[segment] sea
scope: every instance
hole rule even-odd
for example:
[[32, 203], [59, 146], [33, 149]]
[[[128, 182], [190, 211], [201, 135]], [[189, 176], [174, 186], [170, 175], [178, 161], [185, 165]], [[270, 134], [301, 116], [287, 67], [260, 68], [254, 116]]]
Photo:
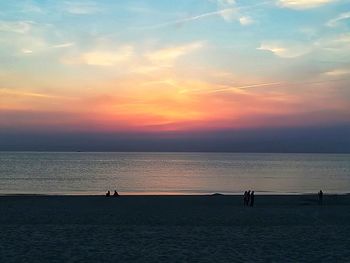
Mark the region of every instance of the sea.
[[322, 189], [326, 193], [335, 193], [339, 194], [350, 193], [350, 154], [297, 154], [243, 153], [180, 153], [169, 152], [165, 153], [123, 152], [0, 152], [0, 195], [13, 194], [75, 195], [102, 195], [108, 190], [112, 191], [117, 190], [120, 194], [137, 195], [196, 195], [220, 193], [225, 194], [240, 194], [246, 190], [253, 190], [257, 193], [264, 194], [296, 194], [315, 193]]

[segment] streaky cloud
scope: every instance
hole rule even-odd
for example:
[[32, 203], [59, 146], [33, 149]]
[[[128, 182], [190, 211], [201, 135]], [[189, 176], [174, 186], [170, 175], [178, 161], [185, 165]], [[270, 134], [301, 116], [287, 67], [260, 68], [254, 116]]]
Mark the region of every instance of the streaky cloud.
[[33, 50], [25, 48], [23, 48], [22, 47], [21, 52], [25, 54], [29, 54], [33, 53]]
[[330, 27], [334, 27], [338, 25], [341, 21], [345, 20], [350, 19], [350, 12], [345, 12], [347, 13], [343, 13], [337, 16], [337, 17], [330, 20], [325, 24]]
[[284, 43], [280, 41], [265, 41], [261, 43], [261, 45], [256, 49], [259, 50], [268, 51], [273, 53], [275, 55], [282, 58], [295, 58], [303, 55], [307, 53], [311, 50], [310, 47], [306, 46], [305, 44], [297, 43]]
[[150, 61], [157, 62], [171, 62], [179, 57], [187, 54], [196, 50], [201, 49], [204, 45], [204, 43], [200, 41], [195, 41], [197, 42], [188, 43], [188, 44], [171, 47], [161, 49], [151, 52], [150, 52], [145, 55]]
[[133, 46], [129, 45], [125, 45], [113, 50], [109, 49], [110, 50], [104, 49], [98, 49], [89, 51], [73, 56], [65, 57], [60, 60], [64, 64], [82, 64], [94, 66], [101, 66], [108, 67], [117, 65], [128, 61], [133, 54], [134, 50]]
[[78, 1], [68, 1], [64, 2], [64, 10], [69, 13], [71, 14], [78, 15], [87, 15], [97, 13], [102, 11], [103, 10], [96, 2], [88, 1], [76, 2]]
[[350, 69], [342, 68], [338, 69], [336, 69], [329, 71], [325, 72], [324, 74], [328, 76], [339, 76], [350, 75]]
[[59, 44], [53, 45], [52, 44], [51, 48], [67, 48], [75, 45], [75, 43], [73, 42], [68, 42], [66, 43]]
[[16, 90], [4, 88], [0, 88], [0, 94], [5, 95], [11, 95], [25, 97], [32, 97], [46, 99], [53, 99], [62, 98], [62, 97], [54, 95], [50, 95], [42, 93], [31, 92], [27, 91]]
[[10, 32], [22, 34], [28, 33], [31, 29], [33, 24], [33, 21], [10, 21], [0, 20], [0, 31]]
[[277, 5], [281, 7], [289, 8], [299, 10], [314, 8], [322, 6], [330, 3], [338, 1], [336, 0], [279, 0], [278, 2], [277, 0]]

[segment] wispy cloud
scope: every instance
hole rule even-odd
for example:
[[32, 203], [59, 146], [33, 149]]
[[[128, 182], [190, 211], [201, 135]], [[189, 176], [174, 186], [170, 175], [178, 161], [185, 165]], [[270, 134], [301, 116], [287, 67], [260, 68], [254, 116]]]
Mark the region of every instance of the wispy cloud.
[[66, 1], [68, 2], [64, 2], [64, 10], [69, 13], [77, 15], [85, 15], [97, 13], [102, 11], [103, 10], [97, 3], [88, 1], [78, 2], [74, 1], [70, 2]]
[[1, 31], [6, 32], [10, 32], [23, 34], [27, 33], [31, 30], [33, 22], [31, 21], [8, 21], [0, 20], [0, 33]]
[[237, 20], [243, 25], [240, 20], [239, 7], [237, 7], [236, 2], [235, 0], [214, 0], [216, 3], [218, 7], [218, 10], [223, 10], [225, 11], [218, 14], [225, 20], [225, 21], [230, 22]]
[[10, 55], [29, 54], [33, 54], [51, 49], [66, 48], [75, 44], [72, 42], [66, 42], [55, 44], [53, 40], [50, 40], [50, 31], [52, 31], [54, 27], [52, 24], [35, 22], [35, 21], [26, 20], [8, 21], [0, 20], [0, 36], [1, 34], [0, 42], [1, 46], [7, 48], [14, 52]]
[[[204, 47], [205, 43], [200, 41], [196, 41], [185, 44], [156, 49], [145, 51], [136, 50], [134, 45], [123, 45], [118, 48], [102, 47], [96, 47], [95, 49], [72, 56], [66, 56], [61, 59], [61, 62], [65, 64], [76, 64], [107, 67], [118, 66], [124, 70], [124, 71], [142, 74], [152, 72], [173, 66], [173, 65], [177, 59], [188, 54], [196, 51]], [[61, 46], [65, 46], [63, 43]]]
[[67, 48], [72, 46], [76, 44], [73, 42], [68, 42], [66, 43], [59, 44], [53, 45], [52, 44], [51, 48]]
[[21, 48], [20, 51], [23, 54], [29, 55], [30, 54], [34, 54], [40, 52], [47, 51], [51, 49], [59, 49], [68, 48], [74, 45], [76, 43], [71, 42], [53, 45], [50, 45], [43, 40], [41, 39], [36, 39], [32, 37], [28, 43], [26, 43], [26, 47]]
[[[40, 52], [47, 49], [48, 48], [48, 44], [45, 39], [39, 36], [31, 35], [30, 36], [29, 34], [22, 37], [18, 38], [16, 43], [12, 44], [14, 48], [20, 51], [20, 53], [28, 55], [29, 54], [33, 54], [37, 52]], [[10, 44], [12, 43], [7, 43]], [[18, 52], [17, 50], [16, 53]]]
[[333, 2], [335, 2], [338, 0], [278, 0], [277, 3], [277, 5], [282, 7], [294, 9], [299, 10], [305, 9], [314, 8]]
[[339, 15], [335, 18], [330, 20], [325, 24], [330, 27], [334, 27], [338, 25], [341, 21], [345, 20], [350, 19], [350, 12], [345, 12], [347, 13], [343, 13]]
[[324, 73], [325, 75], [330, 76], [339, 76], [350, 75], [350, 68], [346, 69], [347, 68], [344, 68], [340, 69], [335, 69]]
[[62, 59], [62, 62], [66, 64], [81, 64], [99, 66], [114, 66], [119, 64], [123, 62], [127, 62], [133, 54], [134, 51], [132, 46], [126, 45], [113, 50], [95, 50], [83, 53], [81, 55], [70, 57], [66, 57]]
[[234, 0], [210, 0], [211, 2], [215, 2], [218, 4], [216, 5], [223, 6], [232, 5], [236, 4], [236, 1]]
[[290, 44], [283, 43], [276, 41], [268, 41], [260, 43], [262, 44], [256, 49], [261, 50], [269, 51], [276, 55], [277, 56], [284, 58], [293, 58], [301, 56], [309, 52], [310, 48], [305, 45], [300, 44], [296, 43]]
[[21, 52], [25, 54], [29, 54], [33, 53], [33, 50], [25, 48], [21, 49]]
[[204, 46], [204, 42], [195, 42], [187, 44], [173, 47], [166, 48], [151, 52], [146, 54], [146, 58], [153, 62], [158, 63], [170, 63], [177, 59], [179, 57], [187, 54], [196, 50], [200, 49]]
[[248, 10], [256, 8], [263, 5], [269, 4], [269, 2], [263, 1], [259, 3], [251, 5], [242, 6], [238, 6], [234, 0], [214, 0], [217, 2], [218, 10], [219, 13], [216, 15], [220, 15], [225, 21], [229, 22], [233, 21], [237, 21], [242, 25], [249, 25], [253, 23], [254, 21], [252, 17], [246, 14], [244, 14], [244, 11], [248, 11]]
[[268, 2], [261, 2], [257, 4], [244, 6], [239, 6], [241, 7], [236, 6], [235, 1], [225, 0], [227, 1], [218, 1], [218, 10], [184, 18], [154, 25], [150, 26], [141, 27], [140, 29], [154, 29], [161, 28], [169, 26], [180, 26], [189, 22], [201, 20], [207, 18], [220, 16], [227, 22], [237, 21], [243, 25], [248, 25], [252, 24], [254, 20], [249, 16], [241, 14], [241, 11], [252, 9], [259, 6], [268, 4]]
[[330, 37], [321, 38], [315, 42], [315, 46], [321, 48], [326, 51], [330, 51], [340, 53], [345, 53], [343, 52], [349, 53], [350, 47], [350, 36], [349, 32], [344, 34], [337, 35]]
[[339, 36], [337, 36], [339, 37], [335, 39], [335, 42], [342, 43], [350, 43], [350, 33], [346, 33], [348, 34], [343, 34]]
[[26, 13], [44, 13], [44, 10], [38, 5], [34, 4], [30, 2], [25, 2], [27, 3], [21, 3], [21, 7], [20, 8], [21, 12]]
[[254, 21], [251, 17], [247, 16], [243, 16], [239, 18], [239, 20], [240, 24], [245, 26], [248, 25], [253, 24], [254, 22]]
[[5, 95], [11, 95], [25, 97], [30, 97], [47, 99], [56, 98], [61, 98], [58, 96], [41, 93], [26, 91], [18, 90], [14, 90], [2, 88], [0, 88], [0, 94]]

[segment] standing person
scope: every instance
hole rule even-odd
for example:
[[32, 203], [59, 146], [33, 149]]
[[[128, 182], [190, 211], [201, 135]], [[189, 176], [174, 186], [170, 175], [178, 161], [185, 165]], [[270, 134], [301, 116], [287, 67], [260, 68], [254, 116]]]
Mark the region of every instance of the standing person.
[[108, 197], [110, 197], [110, 191], [108, 190], [105, 196]]
[[250, 206], [253, 207], [254, 205], [254, 201], [255, 197], [254, 192], [253, 190], [250, 196]]
[[246, 192], [245, 190], [243, 199], [244, 205], [245, 206], [247, 206], [247, 191]]
[[319, 205], [322, 205], [323, 201], [323, 192], [321, 189], [318, 194], [318, 200], [319, 198], [318, 202], [319, 200]]
[[247, 193], [247, 197], [246, 204], [248, 206], [250, 202], [251, 193], [250, 189]]

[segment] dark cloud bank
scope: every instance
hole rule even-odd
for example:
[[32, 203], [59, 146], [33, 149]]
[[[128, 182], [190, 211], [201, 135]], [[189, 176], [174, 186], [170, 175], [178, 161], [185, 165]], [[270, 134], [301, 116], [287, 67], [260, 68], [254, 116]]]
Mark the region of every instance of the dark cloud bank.
[[350, 153], [350, 125], [340, 125], [342, 126], [302, 128], [282, 128], [251, 130], [204, 132], [178, 133], [165, 132], [156, 134], [136, 133], [93, 133], [38, 132], [0, 131], [0, 150], [3, 151], [151, 151], [168, 152], [166, 151], [187, 152], [264, 152], [287, 153], [299, 152], [302, 153]]

